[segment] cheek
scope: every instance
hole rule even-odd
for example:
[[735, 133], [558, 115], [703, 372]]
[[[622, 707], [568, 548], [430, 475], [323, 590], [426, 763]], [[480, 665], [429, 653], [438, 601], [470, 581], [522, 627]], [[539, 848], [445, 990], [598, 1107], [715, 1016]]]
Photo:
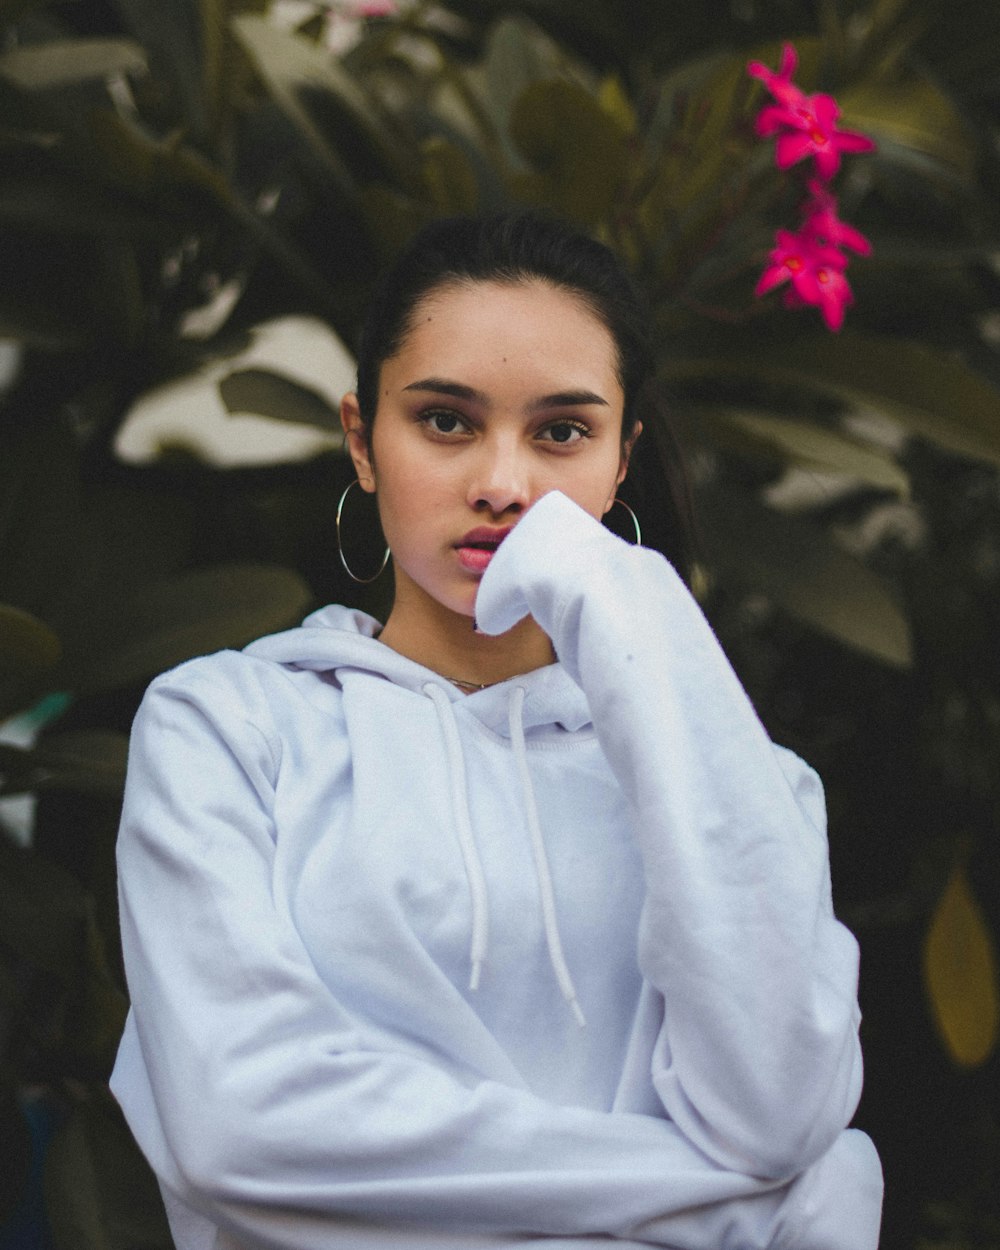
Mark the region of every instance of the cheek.
[[610, 457], [598, 468], [592, 465], [586, 471], [580, 473], [572, 484], [568, 483], [559, 487], [593, 516], [600, 519], [611, 505], [616, 494], [621, 474], [620, 458], [616, 454]]
[[429, 522], [438, 514], [442, 491], [437, 474], [417, 457], [390, 455], [376, 461], [377, 502], [384, 531], [392, 546], [410, 545], [426, 531]]

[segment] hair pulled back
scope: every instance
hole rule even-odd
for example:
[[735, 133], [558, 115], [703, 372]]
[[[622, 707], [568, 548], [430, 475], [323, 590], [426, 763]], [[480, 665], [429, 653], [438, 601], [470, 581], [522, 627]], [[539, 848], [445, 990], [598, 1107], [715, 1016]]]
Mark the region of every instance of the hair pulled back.
[[357, 400], [369, 446], [377, 408], [382, 364], [400, 350], [416, 322], [421, 302], [440, 290], [482, 282], [503, 283], [545, 282], [580, 299], [607, 329], [616, 345], [618, 378], [625, 396], [621, 437], [623, 450], [629, 445], [640, 421], [650, 430], [651, 438], [640, 440], [638, 454], [631, 455], [629, 477], [619, 492], [645, 511], [655, 495], [655, 508], [642, 520], [647, 543], [662, 551], [688, 579], [696, 543], [688, 482], [682, 454], [661, 411], [655, 388], [656, 365], [650, 313], [634, 282], [613, 252], [607, 246], [562, 222], [528, 209], [497, 214], [440, 219], [423, 228], [377, 283], [358, 342]]
[[360, 412], [369, 440], [377, 406], [381, 365], [401, 348], [415, 321], [417, 309], [424, 299], [442, 288], [479, 282], [514, 283], [544, 281], [581, 299], [605, 326], [616, 345], [619, 381], [624, 391], [623, 443], [629, 439], [640, 417], [638, 401], [656, 371], [647, 313], [636, 287], [614, 254], [606, 246], [558, 221], [533, 212], [519, 211], [479, 217], [456, 217], [439, 220], [422, 229], [377, 285], [359, 341], [357, 393]]

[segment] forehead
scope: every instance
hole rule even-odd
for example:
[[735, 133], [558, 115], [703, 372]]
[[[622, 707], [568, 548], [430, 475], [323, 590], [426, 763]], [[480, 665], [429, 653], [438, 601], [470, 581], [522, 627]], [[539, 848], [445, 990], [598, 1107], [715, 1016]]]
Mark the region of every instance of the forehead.
[[618, 375], [618, 351], [611, 332], [584, 296], [540, 279], [514, 281], [457, 281], [440, 285], [423, 296], [413, 308], [401, 345], [390, 361], [405, 361], [431, 354], [441, 360], [468, 367], [489, 362], [546, 365], [552, 368], [585, 369], [591, 374]]

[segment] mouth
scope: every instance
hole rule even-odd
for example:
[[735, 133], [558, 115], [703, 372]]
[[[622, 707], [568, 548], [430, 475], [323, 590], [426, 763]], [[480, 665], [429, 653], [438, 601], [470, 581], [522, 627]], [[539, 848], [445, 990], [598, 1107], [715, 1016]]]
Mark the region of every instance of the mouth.
[[455, 545], [459, 559], [463, 566], [471, 571], [479, 573], [483, 572], [492, 559], [500, 545], [510, 532], [512, 527], [498, 529], [479, 527], [465, 534]]

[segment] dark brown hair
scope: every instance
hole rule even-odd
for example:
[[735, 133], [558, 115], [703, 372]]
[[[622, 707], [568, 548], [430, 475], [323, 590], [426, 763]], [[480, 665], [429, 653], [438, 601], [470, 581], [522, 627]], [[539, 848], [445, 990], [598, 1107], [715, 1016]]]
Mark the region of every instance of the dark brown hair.
[[[686, 477], [676, 444], [666, 430], [656, 385], [656, 361], [652, 341], [651, 318], [640, 291], [610, 248], [564, 223], [531, 210], [474, 217], [456, 217], [439, 220], [423, 228], [377, 283], [358, 343], [357, 398], [369, 445], [377, 407], [382, 364], [398, 352], [412, 327], [418, 306], [428, 295], [444, 287], [480, 282], [516, 283], [543, 280], [583, 301], [609, 332], [616, 346], [618, 378], [624, 393], [622, 445], [629, 443], [639, 421], [657, 430], [657, 437], [649, 440], [648, 449], [661, 460], [659, 473], [650, 470], [650, 455], [641, 454], [645, 496], [658, 475], [656, 506], [661, 524], [648, 526], [653, 542], [688, 576], [693, 534]], [[645, 510], [650, 500], [639, 500]]]

